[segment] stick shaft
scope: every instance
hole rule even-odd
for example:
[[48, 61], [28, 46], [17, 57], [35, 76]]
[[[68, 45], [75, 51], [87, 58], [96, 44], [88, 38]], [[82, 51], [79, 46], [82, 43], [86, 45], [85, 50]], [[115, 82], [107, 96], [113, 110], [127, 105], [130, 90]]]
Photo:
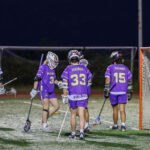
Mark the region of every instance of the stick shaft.
[[39, 66], [41, 66], [43, 61], [44, 54], [42, 53]]
[[63, 121], [61, 125], [57, 139], [59, 139], [59, 138], [61, 134], [62, 129], [66, 118], [69, 110], [69, 107], [68, 107], [65, 114]]
[[31, 98], [31, 102], [28, 114], [27, 120], [29, 120], [29, 118], [32, 106], [33, 98]]
[[14, 81], [17, 80], [17, 77], [3, 84], [3, 86], [5, 86]]

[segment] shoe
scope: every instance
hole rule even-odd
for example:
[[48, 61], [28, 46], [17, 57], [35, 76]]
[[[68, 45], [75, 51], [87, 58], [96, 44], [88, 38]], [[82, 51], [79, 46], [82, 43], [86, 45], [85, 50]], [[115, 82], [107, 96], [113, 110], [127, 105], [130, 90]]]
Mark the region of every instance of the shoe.
[[46, 127], [41, 129], [45, 132], [52, 132], [50, 128]]
[[125, 132], [126, 130], [126, 126], [122, 126], [121, 124], [121, 131]]
[[70, 133], [69, 138], [76, 139], [76, 135], [75, 134], [71, 134]]
[[80, 140], [83, 140], [84, 138], [84, 133], [80, 133]]
[[110, 129], [114, 130], [118, 130], [119, 129], [118, 125], [116, 126], [112, 125], [114, 126], [110, 126]]
[[84, 131], [85, 133], [89, 133], [90, 131], [89, 127], [85, 128]]

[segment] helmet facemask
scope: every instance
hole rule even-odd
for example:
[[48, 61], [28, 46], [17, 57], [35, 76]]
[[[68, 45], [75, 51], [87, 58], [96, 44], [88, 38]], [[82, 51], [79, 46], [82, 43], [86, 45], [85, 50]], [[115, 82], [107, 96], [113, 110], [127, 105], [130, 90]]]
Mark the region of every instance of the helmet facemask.
[[46, 58], [48, 62], [48, 67], [49, 65], [50, 69], [54, 69], [58, 66], [59, 62], [59, 60], [58, 56], [54, 53], [49, 51], [47, 54], [47, 57]]

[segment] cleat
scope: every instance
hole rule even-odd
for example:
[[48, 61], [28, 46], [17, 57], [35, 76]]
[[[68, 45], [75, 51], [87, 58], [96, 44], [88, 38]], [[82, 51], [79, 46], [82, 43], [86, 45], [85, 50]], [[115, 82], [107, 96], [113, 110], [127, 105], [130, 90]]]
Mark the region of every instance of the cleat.
[[89, 127], [88, 127], [84, 129], [84, 132], [89, 133], [90, 131]]
[[126, 126], [122, 126], [121, 124], [121, 131], [125, 132], [126, 130]]
[[83, 140], [84, 138], [84, 133], [80, 133], [80, 140]]
[[50, 128], [46, 127], [41, 129], [44, 131], [42, 132], [52, 132]]
[[69, 137], [71, 139], [76, 139], [76, 135], [74, 134], [70, 134]]
[[116, 126], [112, 125], [114, 126], [110, 126], [110, 129], [114, 130], [118, 130], [119, 129], [118, 125]]

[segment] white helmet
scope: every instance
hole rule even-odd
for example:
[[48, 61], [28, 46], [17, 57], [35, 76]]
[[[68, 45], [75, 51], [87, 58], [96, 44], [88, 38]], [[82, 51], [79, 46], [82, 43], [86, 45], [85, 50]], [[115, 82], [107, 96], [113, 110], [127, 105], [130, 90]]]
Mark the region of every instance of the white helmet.
[[52, 69], [56, 68], [59, 62], [59, 60], [58, 56], [54, 53], [49, 51], [47, 54], [46, 58], [48, 62], [48, 64], [50, 68], [51, 69]]
[[86, 68], [88, 65], [88, 61], [85, 59], [81, 59], [79, 62], [80, 65], [84, 65]]

